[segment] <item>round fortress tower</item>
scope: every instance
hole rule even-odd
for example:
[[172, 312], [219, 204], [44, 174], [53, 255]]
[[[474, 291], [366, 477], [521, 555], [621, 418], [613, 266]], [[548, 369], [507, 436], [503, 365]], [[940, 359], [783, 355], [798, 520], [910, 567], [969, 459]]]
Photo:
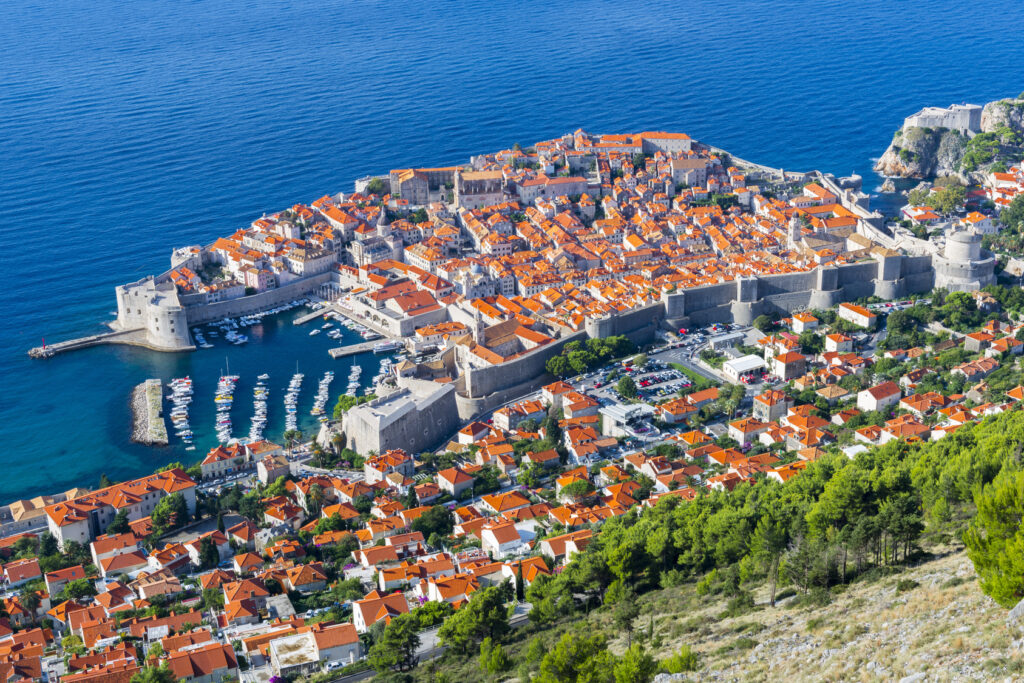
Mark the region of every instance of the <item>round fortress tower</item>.
[[958, 231], [949, 234], [942, 254], [935, 253], [932, 259], [935, 272], [935, 286], [945, 288], [951, 291], [975, 291], [995, 282], [994, 268], [995, 262], [993, 254], [981, 250], [981, 236], [975, 233], [966, 231]]

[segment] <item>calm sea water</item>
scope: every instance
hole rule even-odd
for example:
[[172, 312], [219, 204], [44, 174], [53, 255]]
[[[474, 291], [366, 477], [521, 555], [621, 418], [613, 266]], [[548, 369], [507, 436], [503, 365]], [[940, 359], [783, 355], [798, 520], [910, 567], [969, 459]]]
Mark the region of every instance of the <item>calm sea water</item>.
[[[1024, 2], [997, 0], [965, 6], [952, 0], [825, 2], [517, 2], [203, 1], [7, 0], [0, 5], [0, 221], [5, 255], [0, 352], [0, 501], [96, 482], [102, 472], [118, 479], [147, 472], [168, 461], [198, 459], [211, 440], [215, 378], [226, 365], [242, 376], [233, 414], [236, 436], [247, 432], [255, 374], [271, 373], [270, 438], [283, 431], [282, 389], [297, 363], [306, 375], [302, 408], [307, 415], [318, 376], [331, 367], [339, 372], [331, 399], [343, 390], [349, 361], [329, 361], [329, 340], [292, 327], [287, 316], [266, 323], [245, 348], [225, 347], [189, 355], [165, 355], [127, 348], [94, 348], [46, 361], [30, 361], [24, 351], [45, 336], [50, 342], [97, 331], [114, 309], [113, 286], [166, 268], [171, 247], [210, 240], [264, 213], [351, 187], [352, 178], [405, 165], [460, 163], [470, 155], [551, 137], [580, 127], [597, 132], [655, 129], [683, 131], [749, 159], [794, 170], [818, 168], [842, 175], [860, 171], [872, 188], [871, 158], [880, 155], [903, 117], [923, 105], [994, 99], [1024, 90], [1019, 27], [1024, 25]], [[145, 377], [169, 378], [186, 374], [196, 382], [193, 427], [207, 438], [196, 452], [142, 447], [129, 443], [128, 391]], [[358, 359], [372, 376], [378, 362], [371, 356]]]

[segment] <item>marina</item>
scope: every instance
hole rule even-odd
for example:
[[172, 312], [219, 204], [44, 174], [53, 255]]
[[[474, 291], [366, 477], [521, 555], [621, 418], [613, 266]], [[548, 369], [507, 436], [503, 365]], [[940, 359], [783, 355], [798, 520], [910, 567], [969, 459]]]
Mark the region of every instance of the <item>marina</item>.
[[192, 402], [193, 389], [190, 377], [172, 379], [168, 384], [172, 392], [166, 397], [172, 406], [170, 413], [170, 418], [176, 435], [186, 447], [186, 451], [196, 450], [193, 443], [194, 435], [189, 420], [189, 406]]
[[218, 441], [223, 444], [231, 441], [232, 422], [230, 413], [234, 397], [234, 392], [239, 377], [235, 375], [224, 375], [219, 380], [215, 397], [216, 409], [216, 430]]
[[251, 423], [249, 437], [249, 442], [262, 441], [267, 422], [267, 409], [269, 392], [265, 383], [270, 377], [265, 373], [258, 376], [256, 384], [254, 388], [254, 408], [253, 415], [250, 420]]
[[298, 410], [297, 405], [302, 383], [304, 376], [302, 373], [296, 372], [292, 377], [289, 384], [284, 398], [285, 414], [285, 431], [292, 431], [296, 430], [298, 426], [297, 416]]
[[329, 397], [329, 389], [334, 377], [334, 371], [327, 371], [319, 382], [317, 394], [316, 394], [313, 407], [310, 412], [312, 416], [317, 417], [319, 422], [327, 422], [329, 418], [327, 416], [325, 409], [328, 403]]

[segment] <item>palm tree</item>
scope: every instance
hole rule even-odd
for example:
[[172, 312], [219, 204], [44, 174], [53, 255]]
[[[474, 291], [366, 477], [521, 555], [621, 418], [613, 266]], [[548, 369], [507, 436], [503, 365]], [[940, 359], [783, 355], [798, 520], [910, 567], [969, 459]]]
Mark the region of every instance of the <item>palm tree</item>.
[[306, 495], [307, 511], [312, 515], [318, 515], [322, 507], [325, 497], [324, 489], [319, 484], [313, 484]]

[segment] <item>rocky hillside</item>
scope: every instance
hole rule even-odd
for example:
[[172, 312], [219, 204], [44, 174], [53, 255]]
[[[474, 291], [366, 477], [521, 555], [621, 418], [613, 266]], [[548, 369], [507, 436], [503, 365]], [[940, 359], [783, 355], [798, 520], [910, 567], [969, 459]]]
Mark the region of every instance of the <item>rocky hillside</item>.
[[[656, 681], [759, 681], [766, 680], [811, 681], [901, 681], [1021, 680], [1024, 676], [1024, 641], [1016, 625], [1008, 625], [1007, 611], [980, 592], [972, 564], [963, 551], [952, 552], [876, 582], [856, 582], [823, 607], [792, 607], [787, 601], [740, 616], [721, 618], [724, 600], [690, 601], [682, 613], [655, 615], [655, 625], [661, 637], [661, 656], [668, 655], [685, 642], [699, 655], [699, 670], [689, 674], [660, 675]], [[657, 614], [659, 601], [644, 606]]]
[[898, 130], [889, 146], [873, 167], [882, 176], [922, 179], [943, 176], [957, 176], [965, 182], [970, 182], [996, 165], [1016, 163], [1024, 154], [1024, 98], [1010, 98], [986, 103], [982, 113], [982, 133], [970, 138], [954, 130], [911, 127]]
[[911, 127], [905, 131], [901, 129], [895, 135], [887, 150], [874, 166], [875, 172], [888, 177], [923, 178], [954, 174], [967, 146], [968, 138], [957, 131]]
[[988, 133], [998, 132], [1001, 128], [1006, 127], [1019, 132], [1024, 130], [1024, 98], [1016, 98], [1014, 99], [1006, 99], [990, 102], [984, 106], [982, 114], [982, 131]]

